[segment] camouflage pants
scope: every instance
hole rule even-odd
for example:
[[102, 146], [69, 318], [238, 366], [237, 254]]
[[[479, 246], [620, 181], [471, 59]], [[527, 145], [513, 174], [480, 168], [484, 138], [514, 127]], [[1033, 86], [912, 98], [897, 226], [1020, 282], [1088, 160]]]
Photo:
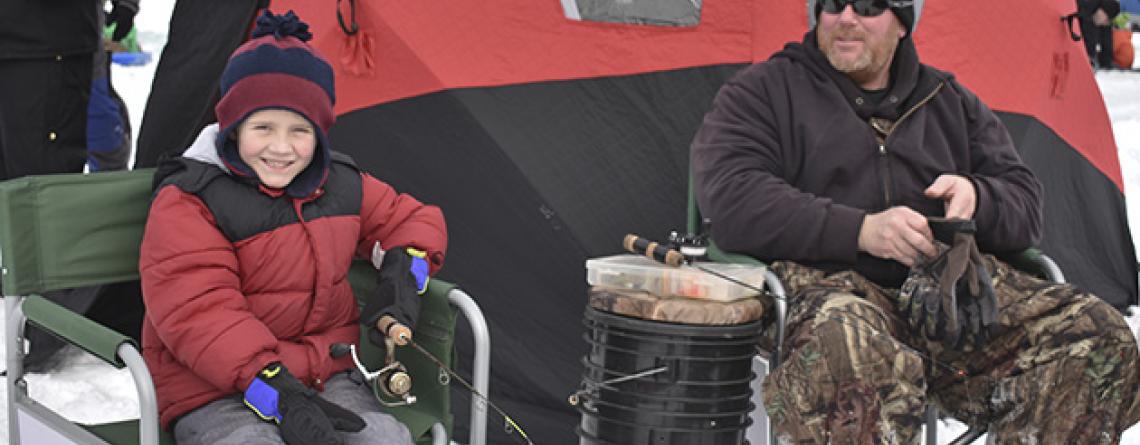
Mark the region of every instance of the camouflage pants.
[[901, 306], [897, 290], [883, 289], [851, 271], [828, 274], [790, 262], [776, 262], [770, 267], [783, 280], [790, 300], [783, 364], [763, 381], [764, 402], [780, 443], [825, 444], [917, 444], [926, 402], [934, 403], [945, 413], [971, 425], [988, 427], [990, 436], [998, 444], [1116, 444], [1122, 431], [1140, 419], [1137, 403], [1137, 343], [1121, 315], [1112, 306], [1071, 286], [1042, 281], [987, 256], [998, 301], [1000, 327], [997, 334], [978, 349], [969, 344], [957, 351], [909, 333], [896, 308]]

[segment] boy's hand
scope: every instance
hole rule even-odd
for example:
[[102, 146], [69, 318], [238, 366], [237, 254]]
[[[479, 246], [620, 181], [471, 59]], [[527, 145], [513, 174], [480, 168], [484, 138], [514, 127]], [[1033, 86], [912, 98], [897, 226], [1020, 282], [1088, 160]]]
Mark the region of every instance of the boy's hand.
[[[388, 315], [398, 323], [408, 328], [414, 328], [421, 306], [421, 295], [426, 291], [429, 281], [429, 265], [426, 259], [426, 253], [410, 247], [397, 247], [384, 252], [379, 269], [378, 286], [374, 295], [370, 296], [361, 313], [361, 323], [368, 329], [374, 328], [382, 329], [378, 324], [383, 316]], [[391, 327], [391, 322], [385, 324]]]
[[289, 445], [341, 445], [343, 442], [338, 431], [359, 432], [365, 427], [364, 421], [354, 413], [340, 406], [320, 398], [313, 389], [307, 387], [289, 373], [285, 366], [275, 362], [265, 367], [253, 381], [244, 393], [244, 402], [262, 418], [278, 423], [282, 439]]

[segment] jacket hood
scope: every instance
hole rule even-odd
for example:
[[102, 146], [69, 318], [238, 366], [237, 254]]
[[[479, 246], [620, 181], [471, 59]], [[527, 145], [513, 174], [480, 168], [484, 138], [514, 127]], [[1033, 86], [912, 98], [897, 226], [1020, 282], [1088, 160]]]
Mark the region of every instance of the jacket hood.
[[193, 143], [184, 151], [182, 156], [187, 158], [218, 167], [228, 174], [232, 174], [230, 170], [222, 160], [219, 155], [216, 146], [216, 142], [219, 135], [219, 124], [215, 123], [204, 128], [199, 134]]
[[912, 38], [900, 39], [890, 70], [889, 93], [881, 103], [875, 104], [866, 99], [867, 93], [863, 90], [849, 77], [832, 66], [818, 46], [816, 32], [813, 30], [806, 33], [802, 42], [791, 42], [771, 58], [786, 58], [803, 66], [816, 75], [829, 79], [835, 84], [859, 117], [865, 120], [875, 117], [896, 121], [904, 113], [927, 96], [942, 82], [949, 79], [949, 75], [921, 64]]

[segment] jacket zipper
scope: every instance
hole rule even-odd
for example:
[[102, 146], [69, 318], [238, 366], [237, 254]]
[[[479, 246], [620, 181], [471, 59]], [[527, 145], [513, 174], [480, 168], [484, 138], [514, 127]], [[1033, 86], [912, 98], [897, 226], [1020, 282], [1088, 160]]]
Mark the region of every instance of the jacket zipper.
[[916, 110], [924, 105], [934, 98], [936, 94], [940, 91], [944, 84], [940, 82], [930, 94], [905, 112], [900, 118], [891, 125], [889, 130], [883, 135], [882, 140], [879, 144], [879, 153], [882, 175], [885, 203], [884, 210], [892, 207], [892, 200], [891, 191], [892, 187], [891, 180], [890, 164], [886, 142], [903, 121], [913, 114]]
[[890, 191], [891, 189], [891, 176], [889, 159], [887, 153], [885, 143], [879, 143], [879, 155], [881, 168], [879, 172], [886, 172], [880, 176], [882, 176], [882, 181], [884, 193], [884, 210], [890, 208], [892, 200]]

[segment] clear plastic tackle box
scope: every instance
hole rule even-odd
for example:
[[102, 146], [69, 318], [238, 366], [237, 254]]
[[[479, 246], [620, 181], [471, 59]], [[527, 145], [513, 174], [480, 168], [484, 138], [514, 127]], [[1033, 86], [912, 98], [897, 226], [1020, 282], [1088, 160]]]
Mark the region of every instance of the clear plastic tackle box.
[[[758, 295], [758, 291], [735, 283], [689, 265], [674, 267], [659, 263], [644, 256], [632, 254], [620, 254], [611, 256], [588, 259], [586, 263], [588, 284], [592, 286], [603, 286], [643, 290], [659, 296], [676, 296], [719, 301], [732, 301]], [[765, 266], [704, 262], [698, 262], [696, 265], [762, 289], [766, 270]]]

